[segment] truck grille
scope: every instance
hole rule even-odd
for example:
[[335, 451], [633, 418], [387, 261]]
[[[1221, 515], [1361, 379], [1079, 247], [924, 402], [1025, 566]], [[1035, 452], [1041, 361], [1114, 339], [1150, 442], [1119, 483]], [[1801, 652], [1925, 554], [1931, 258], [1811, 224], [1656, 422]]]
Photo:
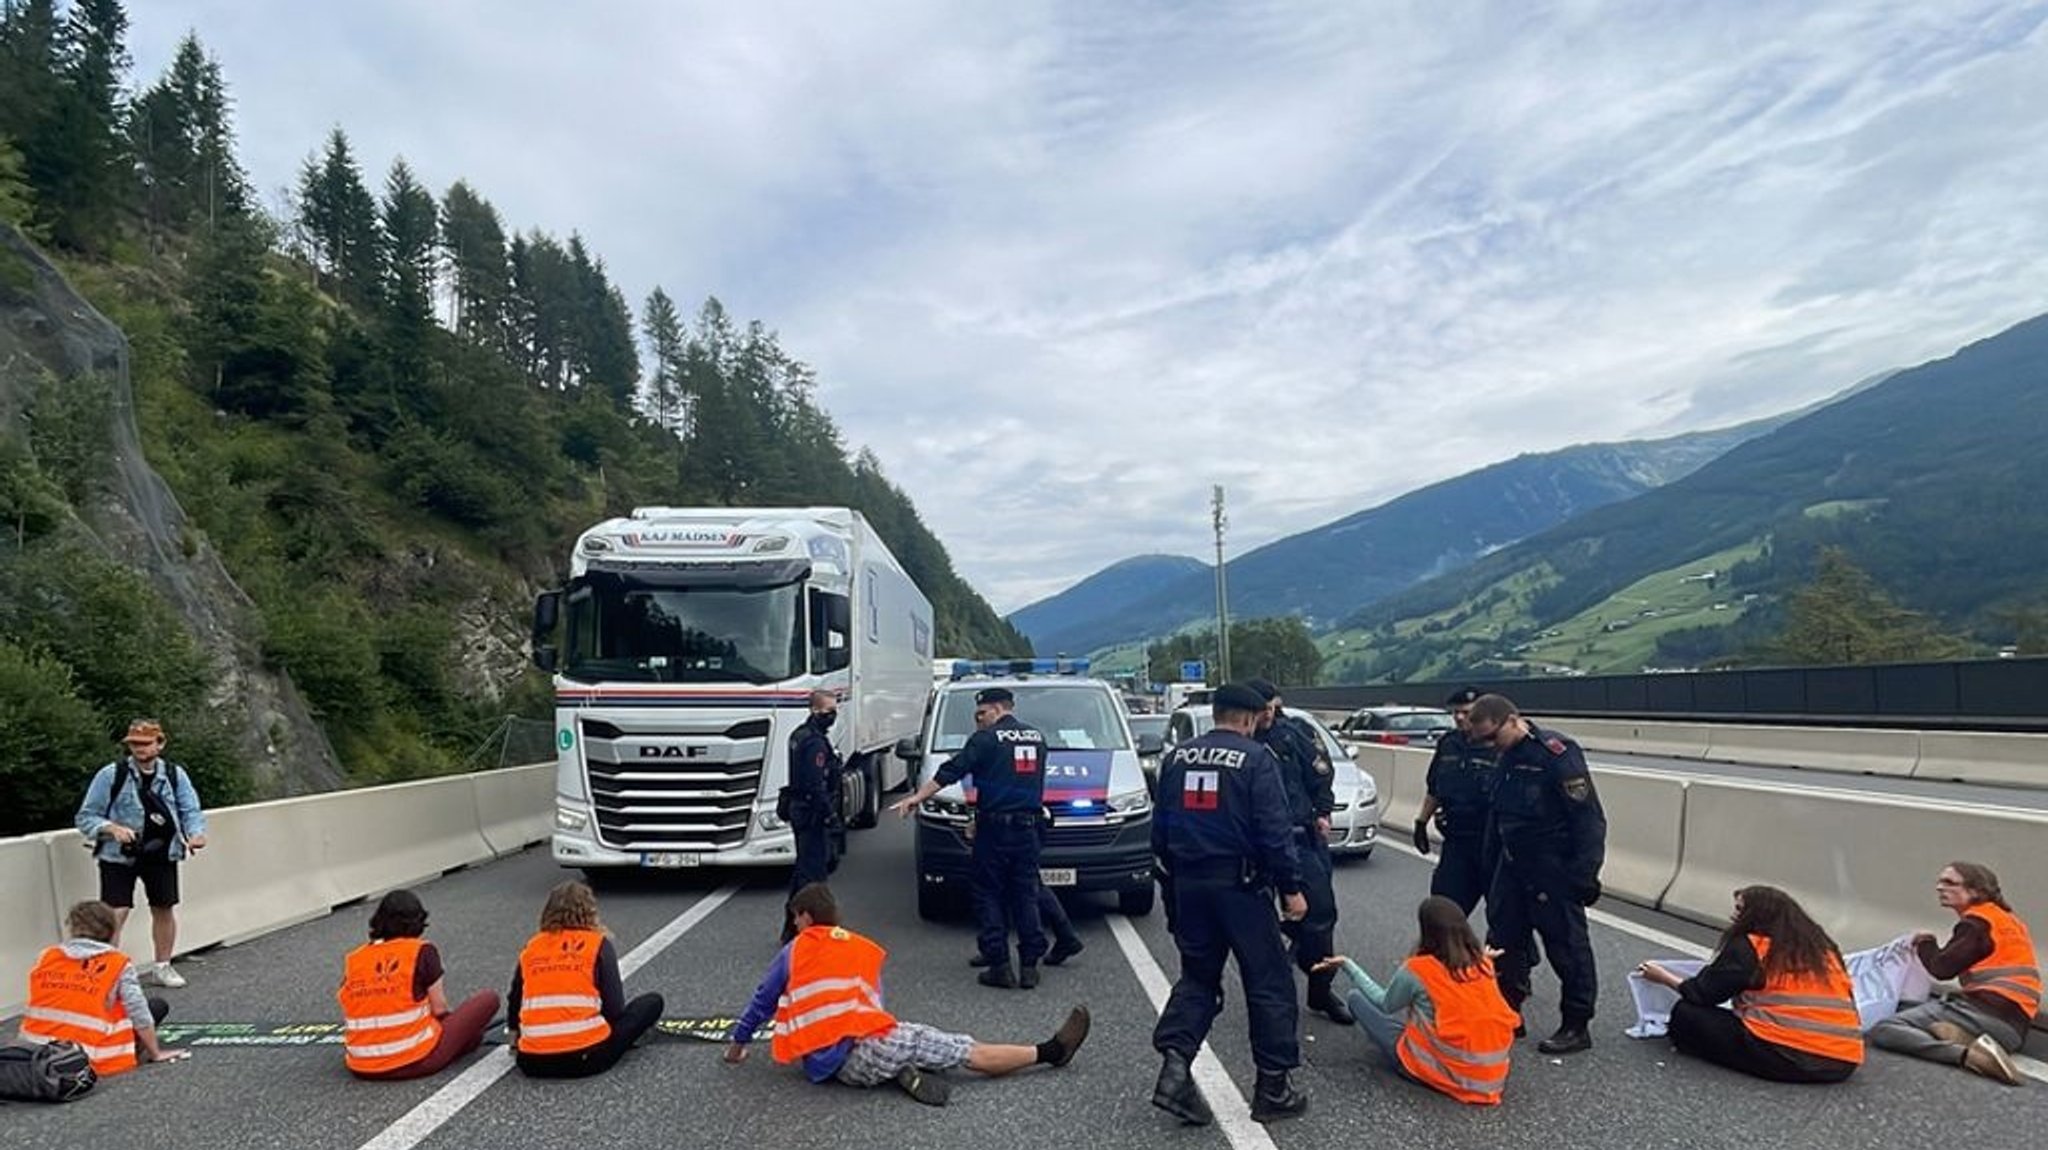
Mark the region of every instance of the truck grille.
[[598, 841], [609, 848], [626, 851], [717, 851], [743, 843], [761, 782], [771, 724], [766, 718], [738, 723], [692, 723], [688, 715], [648, 714], [645, 725], [627, 730], [612, 722], [590, 719], [581, 720], [586, 776], [593, 804]]

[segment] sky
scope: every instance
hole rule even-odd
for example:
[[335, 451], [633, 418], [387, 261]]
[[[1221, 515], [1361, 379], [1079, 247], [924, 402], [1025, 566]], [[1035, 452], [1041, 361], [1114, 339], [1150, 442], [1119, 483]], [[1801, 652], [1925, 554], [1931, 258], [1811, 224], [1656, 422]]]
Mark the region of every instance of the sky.
[[559, 0], [129, 0], [137, 79], [154, 77], [188, 28], [219, 58], [235, 101], [242, 162], [271, 206], [333, 126], [344, 127], [373, 181], [401, 154], [431, 188], [467, 179], [517, 228], [581, 233], [632, 301], [659, 284], [688, 309], [712, 294], [809, 363], [850, 447], [870, 446], [976, 587], [1006, 613], [1136, 553], [1212, 555], [1210, 488], [1227, 488], [1229, 556], [1525, 451], [1709, 428], [1793, 408], [1881, 371], [1938, 357], [2048, 308], [2048, 2], [1781, 2], [1043, 3]]

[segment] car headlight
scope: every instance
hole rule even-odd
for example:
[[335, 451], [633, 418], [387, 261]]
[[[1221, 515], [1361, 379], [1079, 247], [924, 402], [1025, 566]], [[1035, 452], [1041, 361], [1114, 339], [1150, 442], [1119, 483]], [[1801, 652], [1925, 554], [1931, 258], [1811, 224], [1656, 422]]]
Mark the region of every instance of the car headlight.
[[963, 802], [957, 800], [934, 797], [925, 800], [920, 806], [920, 812], [931, 817], [953, 821], [965, 821], [969, 816], [969, 807]]
[[1137, 814], [1149, 811], [1153, 802], [1147, 791], [1139, 789], [1109, 796], [1107, 800], [1107, 805], [1111, 811], [1126, 814]]
[[589, 818], [587, 814], [568, 808], [558, 806], [555, 813], [555, 826], [560, 830], [573, 833], [582, 831], [588, 826]]

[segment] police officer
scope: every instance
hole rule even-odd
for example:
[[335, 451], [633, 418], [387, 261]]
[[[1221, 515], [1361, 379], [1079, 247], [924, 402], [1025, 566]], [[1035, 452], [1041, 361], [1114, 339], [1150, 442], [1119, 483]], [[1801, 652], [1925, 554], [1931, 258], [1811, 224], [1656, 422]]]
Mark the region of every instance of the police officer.
[[[975, 694], [975, 717], [978, 728], [959, 753], [940, 766], [931, 778], [891, 808], [904, 818], [941, 789], [971, 774], [976, 790], [974, 836], [972, 846], [972, 882], [980, 952], [988, 964], [977, 980], [988, 987], [1032, 989], [1039, 984], [1038, 963], [1048, 950], [1038, 911], [1040, 842], [1046, 745], [1042, 734], [1014, 717], [1014, 696], [1006, 688], [990, 687]], [[1008, 935], [1014, 923], [1020, 967], [1013, 974], [1008, 955]]]
[[1595, 1012], [1597, 976], [1584, 910], [1599, 899], [1606, 827], [1604, 813], [1580, 746], [1570, 739], [1527, 722], [1508, 698], [1488, 693], [1473, 702], [1468, 721], [1471, 741], [1494, 748], [1499, 758], [1490, 833], [1500, 857], [1487, 901], [1492, 945], [1502, 950], [1496, 972], [1503, 996], [1519, 1012], [1530, 991], [1532, 929], [1561, 981], [1561, 1027], [1537, 1047], [1544, 1054], [1567, 1054], [1591, 1048], [1588, 1026]]
[[1262, 1123], [1304, 1112], [1309, 1099], [1289, 1081], [1289, 1071], [1299, 1064], [1298, 1009], [1270, 891], [1279, 890], [1284, 917], [1297, 921], [1309, 911], [1299, 877], [1295, 840], [1278, 767], [1270, 752], [1252, 737], [1266, 700], [1249, 686], [1230, 683], [1212, 696], [1215, 730], [1175, 746], [1162, 760], [1151, 841], [1158, 866], [1170, 877], [1181, 972], [1155, 1028], [1152, 1043], [1163, 1059], [1151, 1103], [1191, 1125], [1208, 1125], [1214, 1118], [1192, 1079], [1190, 1066], [1222, 1006], [1221, 980], [1226, 958], [1235, 957], [1244, 988], [1257, 1081], [1250, 1114]]
[[828, 735], [836, 719], [837, 697], [833, 692], [821, 690], [810, 693], [808, 718], [792, 734], [789, 741], [789, 786], [786, 818], [795, 838], [795, 861], [786, 898], [782, 942], [791, 941], [797, 930], [787, 908], [789, 899], [803, 886], [827, 880], [830, 863], [829, 823], [833, 805], [832, 779], [837, 778], [842, 765]]
[[1255, 678], [1246, 683], [1267, 702], [1255, 736], [1276, 758], [1287, 800], [1307, 908], [1306, 917], [1283, 928], [1291, 940], [1295, 964], [1308, 976], [1306, 1006], [1344, 1025], [1354, 1024], [1350, 1010], [1332, 992], [1335, 969], [1314, 969], [1334, 953], [1334, 933], [1338, 912], [1334, 893], [1332, 860], [1327, 838], [1334, 803], [1333, 768], [1314, 731], [1303, 721], [1285, 714], [1279, 689], [1268, 680]]
[[1431, 882], [1431, 893], [1451, 899], [1469, 916], [1476, 907], [1492, 882], [1496, 859], [1486, 848], [1496, 775], [1495, 754], [1491, 746], [1476, 744], [1469, 735], [1471, 707], [1481, 693], [1468, 686], [1450, 695], [1444, 704], [1453, 716], [1457, 728], [1439, 738], [1426, 777], [1426, 793], [1414, 825], [1414, 846], [1425, 856], [1431, 852], [1429, 825], [1433, 819], [1442, 836], [1441, 851]]

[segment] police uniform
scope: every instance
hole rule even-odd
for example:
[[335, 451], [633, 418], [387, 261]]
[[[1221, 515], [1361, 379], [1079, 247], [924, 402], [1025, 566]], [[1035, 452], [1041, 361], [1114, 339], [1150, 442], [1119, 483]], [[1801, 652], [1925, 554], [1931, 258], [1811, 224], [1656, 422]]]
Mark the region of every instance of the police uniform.
[[[1219, 729], [1174, 746], [1162, 759], [1152, 833], [1152, 847], [1162, 869], [1170, 876], [1180, 973], [1153, 1033], [1153, 1046], [1168, 1059], [1153, 1101], [1191, 1123], [1209, 1120], [1194, 1094], [1194, 1113], [1172, 1103], [1193, 1090], [1185, 1070], [1210, 1031], [1222, 1004], [1221, 980], [1226, 959], [1235, 957], [1245, 992], [1253, 1055], [1263, 1095], [1271, 1079], [1287, 1094], [1286, 1072], [1299, 1064], [1298, 1009], [1271, 892], [1302, 893], [1296, 844], [1278, 764], [1261, 743], [1232, 731]], [[1256, 711], [1263, 703], [1249, 688], [1234, 685], [1217, 691], [1217, 703]]]
[[[1311, 968], [1334, 953], [1334, 929], [1339, 915], [1334, 894], [1332, 856], [1317, 820], [1329, 818], [1334, 810], [1333, 769], [1326, 756], [1319, 751], [1315, 735], [1304, 722], [1281, 712], [1258, 737], [1276, 759], [1286, 797], [1308, 914], [1301, 920], [1283, 924], [1282, 931], [1292, 942], [1295, 965], [1308, 975], [1307, 1006], [1349, 1025], [1352, 1021], [1347, 1008], [1331, 993], [1335, 970], [1317, 973]], [[1250, 684], [1269, 700], [1278, 696], [1263, 680]]]
[[[842, 763], [827, 734], [832, 721], [828, 715], [814, 713], [792, 733], [789, 743], [789, 812], [787, 818], [795, 840], [795, 861], [790, 878], [789, 897], [806, 885], [827, 880], [830, 867], [829, 820], [833, 805], [831, 781], [838, 776]], [[796, 930], [786, 908], [782, 939], [789, 942]]]
[[[990, 986], [1035, 985], [1039, 960], [1048, 951], [1038, 909], [1040, 844], [1040, 821], [1043, 816], [1045, 740], [1040, 732], [1008, 714], [970, 737], [961, 751], [939, 768], [934, 777], [939, 786], [953, 785], [964, 776], [973, 777], [975, 790], [975, 831], [972, 846], [972, 885], [980, 954], [989, 966], [980, 979]], [[987, 688], [975, 694], [976, 706], [1011, 701], [1014, 696], [1004, 688]], [[1008, 960], [1009, 924], [1015, 924], [1020, 972], [1013, 977]]]
[[1438, 740], [1426, 777], [1426, 792], [1437, 800], [1436, 823], [1441, 835], [1438, 863], [1432, 877], [1430, 892], [1450, 899], [1469, 915], [1488, 892], [1497, 860], [1489, 846], [1487, 829], [1492, 810], [1494, 788], [1498, 774], [1494, 749], [1472, 742], [1462, 731], [1450, 731]]
[[1562, 1029], [1550, 1042], [1572, 1040], [1568, 1050], [1591, 1044], [1583, 1032], [1596, 1011], [1597, 975], [1584, 909], [1598, 899], [1607, 823], [1581, 748], [1573, 739], [1528, 724], [1527, 736], [1499, 753], [1490, 835], [1500, 854], [1488, 904], [1492, 944], [1503, 950], [1496, 969], [1502, 994], [1518, 1012], [1530, 993], [1531, 931], [1538, 935], [1561, 984]]

